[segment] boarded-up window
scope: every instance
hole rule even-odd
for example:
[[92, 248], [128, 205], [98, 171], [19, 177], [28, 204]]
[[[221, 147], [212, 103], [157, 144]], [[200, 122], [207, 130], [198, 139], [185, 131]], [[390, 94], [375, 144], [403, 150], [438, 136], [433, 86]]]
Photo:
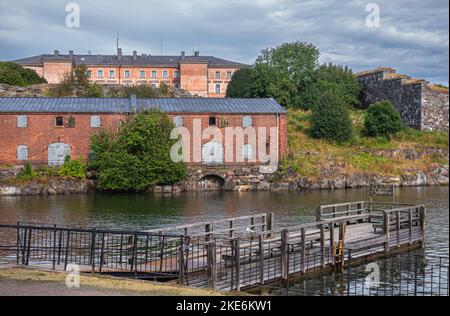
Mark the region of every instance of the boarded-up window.
[[24, 145], [19, 145], [17, 149], [17, 159], [20, 160], [28, 160], [28, 146]]
[[22, 128], [26, 128], [27, 126], [27, 116], [25, 115], [19, 115], [17, 118], [17, 127]]
[[101, 125], [101, 120], [100, 116], [91, 116], [90, 120], [90, 124], [92, 128], [99, 128]]
[[242, 125], [244, 128], [252, 126], [252, 117], [248, 116], [244, 116], [242, 119]]
[[68, 127], [72, 128], [75, 127], [75, 118], [71, 116], [68, 118]]
[[181, 116], [176, 116], [173, 118], [173, 122], [175, 126], [176, 127], [182, 127], [183, 125], [183, 117]]

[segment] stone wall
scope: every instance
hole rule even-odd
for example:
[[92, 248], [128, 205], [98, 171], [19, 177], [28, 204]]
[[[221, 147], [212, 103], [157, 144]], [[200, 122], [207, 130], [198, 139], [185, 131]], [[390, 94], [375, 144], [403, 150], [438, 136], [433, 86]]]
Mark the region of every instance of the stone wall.
[[382, 68], [357, 74], [358, 79], [362, 85], [361, 106], [365, 108], [375, 102], [390, 100], [399, 112], [402, 119], [405, 124], [413, 128], [424, 130], [437, 130], [448, 131], [448, 108], [449, 104], [448, 100], [448, 90], [443, 89], [437, 90], [426, 81], [413, 79], [405, 75], [397, 74], [393, 68]]

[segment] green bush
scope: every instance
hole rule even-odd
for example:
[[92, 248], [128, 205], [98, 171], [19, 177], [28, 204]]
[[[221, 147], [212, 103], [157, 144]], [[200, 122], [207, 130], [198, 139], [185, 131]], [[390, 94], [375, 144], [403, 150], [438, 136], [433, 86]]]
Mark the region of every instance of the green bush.
[[375, 103], [369, 106], [365, 119], [364, 126], [364, 133], [369, 136], [375, 137], [380, 136], [390, 138], [391, 135], [402, 130], [404, 127], [399, 113], [394, 107], [390, 101], [384, 101]]
[[96, 171], [98, 189], [118, 191], [143, 191], [155, 184], [173, 184], [184, 178], [187, 173], [185, 163], [176, 163], [171, 160], [170, 153], [172, 146], [177, 140], [170, 140], [170, 133], [174, 126], [167, 114], [157, 110], [153, 110], [148, 112], [136, 114], [129, 118], [121, 127], [118, 133], [103, 131], [92, 137], [91, 157], [89, 167]]
[[72, 161], [68, 155], [67, 157], [66, 155], [64, 164], [61, 166], [58, 172], [58, 175], [65, 177], [71, 178], [84, 179], [86, 178], [86, 165], [81, 158], [73, 160]]
[[347, 106], [343, 100], [337, 95], [331, 91], [326, 91], [318, 101], [317, 106], [314, 107], [311, 117], [311, 136], [315, 138], [324, 139], [340, 143], [348, 141], [352, 138], [352, 124]]
[[92, 83], [94, 84], [89, 84], [85, 86], [82, 87], [78, 94], [79, 96], [86, 97], [91, 97], [98, 98], [103, 96], [103, 90], [102, 86], [96, 83]]
[[22, 169], [17, 176], [17, 178], [21, 180], [25, 180], [29, 181], [36, 177], [37, 175], [37, 174], [33, 169], [31, 163], [27, 161], [24, 165], [23, 171]]
[[25, 86], [37, 84], [46, 83], [46, 80], [42, 78], [33, 70], [24, 68], [17, 64], [10, 62], [0, 62], [0, 83], [5, 84], [19, 86]]

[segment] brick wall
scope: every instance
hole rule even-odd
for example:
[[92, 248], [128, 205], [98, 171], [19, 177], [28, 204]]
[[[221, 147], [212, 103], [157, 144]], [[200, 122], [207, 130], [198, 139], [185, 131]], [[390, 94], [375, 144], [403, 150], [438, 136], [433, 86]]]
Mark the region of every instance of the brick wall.
[[43, 66], [43, 76], [47, 81], [49, 83], [53, 84], [58, 83], [61, 81], [65, 74], [70, 73], [72, 72], [73, 66], [72, 68], [72, 63], [60, 62], [45, 62]]
[[[28, 113], [27, 117], [28, 121], [27, 127], [23, 128], [17, 127], [17, 114], [0, 114], [0, 163], [7, 163], [20, 164], [24, 162], [17, 160], [17, 146], [22, 145], [28, 146], [30, 162], [45, 165], [48, 161], [48, 146], [53, 143], [65, 143], [70, 145], [71, 156], [75, 158], [80, 157], [89, 158], [91, 136], [97, 133], [101, 129], [91, 127], [90, 119], [93, 114], [101, 117], [102, 128], [110, 130], [116, 130], [125, 116], [112, 114], [94, 114], [66, 113], [62, 114], [52, 113], [38, 114]], [[285, 113], [278, 118], [275, 114], [250, 114], [254, 127], [267, 127], [267, 135], [269, 135], [268, 127], [276, 127], [278, 120], [279, 132], [279, 158], [287, 154], [287, 118]], [[210, 114], [175, 114], [183, 116], [183, 125], [192, 132], [194, 119], [201, 119], [201, 129], [208, 127]], [[242, 127], [242, 119], [244, 115], [226, 114], [215, 115], [217, 122], [224, 120], [228, 122], [227, 127]], [[75, 127], [57, 127], [55, 123], [56, 116], [64, 116], [66, 123], [69, 117], [75, 118]], [[191, 162], [193, 157], [194, 144], [191, 139]], [[204, 144], [209, 141], [203, 139], [200, 143]], [[176, 115], [168, 113], [172, 119]], [[221, 128], [222, 134], [225, 135], [224, 128]], [[245, 143], [249, 140], [245, 138]]]

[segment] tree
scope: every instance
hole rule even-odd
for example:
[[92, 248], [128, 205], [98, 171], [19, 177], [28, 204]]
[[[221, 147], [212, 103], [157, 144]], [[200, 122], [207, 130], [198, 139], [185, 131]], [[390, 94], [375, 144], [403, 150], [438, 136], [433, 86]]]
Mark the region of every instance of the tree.
[[119, 191], [143, 191], [155, 184], [172, 184], [181, 180], [187, 175], [185, 163], [176, 163], [171, 160], [170, 153], [171, 147], [177, 140], [170, 140], [170, 133], [174, 126], [166, 114], [158, 110], [153, 110], [148, 112], [136, 114], [128, 118], [117, 133], [103, 131], [92, 137], [90, 168], [96, 170], [97, 184], [99, 189]]
[[331, 90], [327, 90], [318, 101], [318, 105], [313, 108], [311, 118], [311, 137], [324, 139], [341, 143], [349, 140], [352, 135], [352, 124], [349, 113], [344, 101], [337, 94]]
[[25, 68], [15, 63], [11, 62], [0, 62], [0, 84], [5, 84], [19, 86], [26, 86], [30, 85], [46, 83], [45, 79], [40, 77], [34, 70]]
[[336, 65], [330, 64], [322, 64], [314, 71], [312, 84], [305, 89], [302, 98], [302, 107], [306, 109], [310, 109], [314, 107], [325, 91], [330, 90], [334, 91], [343, 101], [349, 108], [356, 106], [359, 102], [359, 98], [361, 89], [360, 85], [353, 73], [347, 66]]
[[233, 98], [247, 98], [252, 97], [251, 85], [253, 73], [253, 68], [244, 68], [239, 70], [234, 73], [230, 82], [228, 85], [226, 93], [226, 97]]
[[381, 102], [377, 102], [369, 106], [368, 110], [366, 115], [364, 124], [365, 132], [368, 136], [379, 136], [388, 137], [404, 128], [404, 125], [402, 121], [399, 113], [394, 107], [390, 101], [385, 101]]

